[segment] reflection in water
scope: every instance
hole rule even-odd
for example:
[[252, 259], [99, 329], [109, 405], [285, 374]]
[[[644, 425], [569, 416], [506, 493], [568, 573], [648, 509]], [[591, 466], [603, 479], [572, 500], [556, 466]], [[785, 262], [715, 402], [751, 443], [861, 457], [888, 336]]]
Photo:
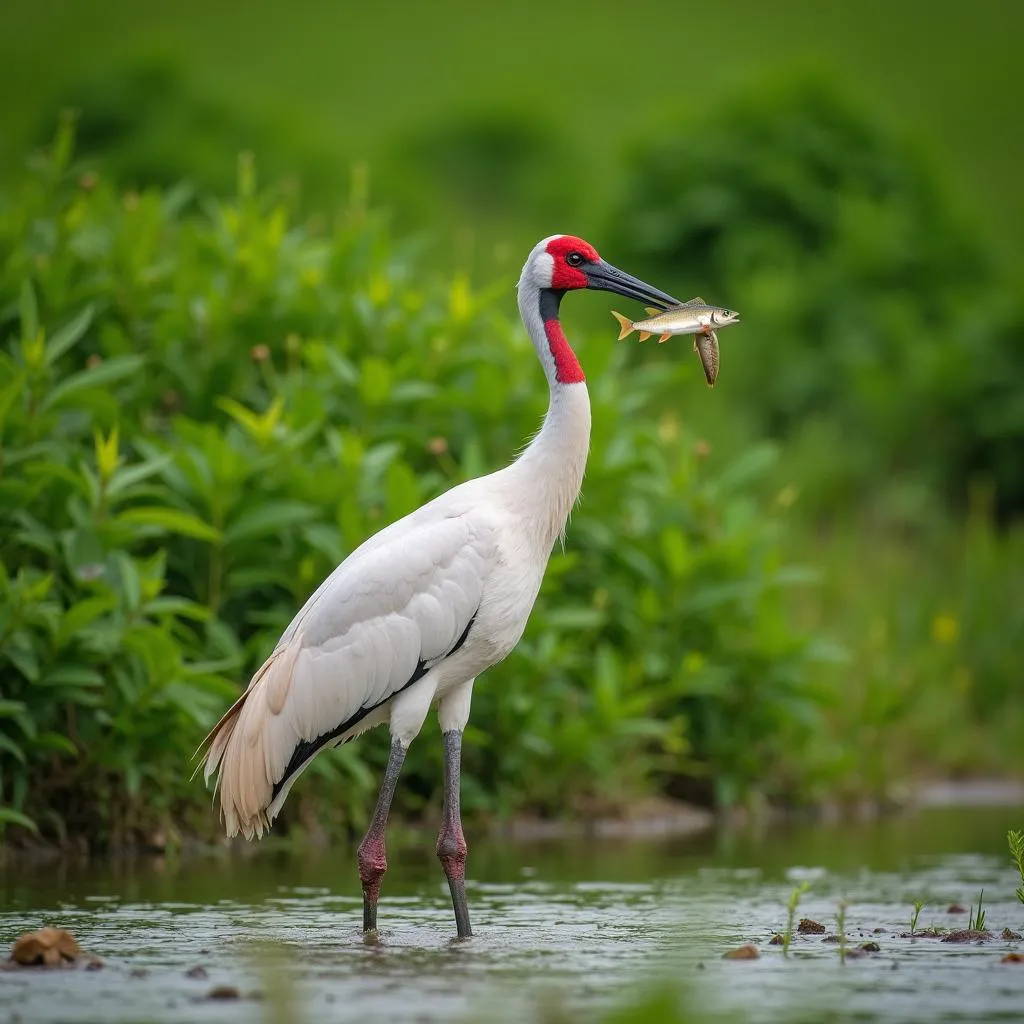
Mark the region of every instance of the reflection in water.
[[[0, 974], [0, 1001], [32, 1021], [236, 1021], [268, 1016], [290, 992], [308, 1019], [361, 1017], [385, 1020], [528, 1018], [542, 1000], [552, 998], [580, 1009], [584, 1017], [660, 977], [697, 978], [710, 1004], [737, 1009], [745, 1020], [771, 1020], [814, 1009], [863, 1019], [936, 1020], [1018, 1019], [1024, 1000], [1024, 970], [997, 963], [1012, 943], [956, 946], [933, 939], [902, 940], [914, 898], [929, 899], [920, 925], [965, 925], [945, 910], [950, 903], [970, 904], [984, 886], [989, 928], [1024, 928], [1024, 909], [1014, 898], [1015, 878], [1003, 846], [1006, 828], [1024, 823], [1024, 813], [991, 810], [935, 811], [895, 821], [706, 836], [686, 841], [550, 842], [528, 845], [476, 843], [472, 849], [474, 939], [456, 942], [444, 879], [427, 842], [394, 850], [382, 897], [380, 944], [366, 944], [358, 931], [361, 909], [352, 855], [334, 850], [304, 857], [205, 858], [155, 867], [152, 862], [35, 869], [11, 866], [0, 881], [0, 937], [7, 944], [22, 930], [59, 923], [108, 962], [103, 971]], [[882, 951], [841, 967], [835, 946], [816, 936], [799, 936], [788, 961], [767, 940], [785, 924], [785, 903], [796, 879], [813, 880], [800, 910], [834, 930], [836, 901], [847, 899], [850, 942], [878, 941]], [[215, 984], [235, 985], [243, 996], [263, 992], [264, 1001], [208, 1002], [200, 998]], [[723, 963], [720, 953], [745, 941], [762, 948], [760, 961]], [[206, 980], [185, 977], [196, 964], [206, 968]]]

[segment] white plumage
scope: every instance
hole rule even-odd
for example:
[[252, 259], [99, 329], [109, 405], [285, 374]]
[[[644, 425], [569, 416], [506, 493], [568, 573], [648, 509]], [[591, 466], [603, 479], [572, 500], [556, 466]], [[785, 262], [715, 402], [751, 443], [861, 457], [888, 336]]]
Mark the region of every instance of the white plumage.
[[[600, 287], [651, 302], [675, 301], [604, 263], [587, 243], [569, 236], [552, 236], [534, 247], [519, 282], [519, 308], [548, 379], [552, 396], [542, 428], [518, 459], [501, 471], [461, 484], [369, 538], [337, 567], [298, 613], [246, 690], [210, 733], [204, 776], [217, 774], [221, 809], [227, 835], [260, 836], [279, 812], [292, 784], [320, 749], [342, 743], [387, 720], [401, 758], [435, 702], [445, 736], [465, 729], [474, 677], [512, 651], [523, 632], [553, 546], [566, 523], [582, 483], [590, 436], [590, 403], [584, 378], [555, 318], [562, 293], [574, 287]], [[448, 836], [466, 857], [458, 816], [457, 778], [455, 793], [445, 792]], [[383, 864], [383, 826], [391, 796], [381, 791], [380, 860]], [[460, 934], [469, 934], [468, 916], [459, 920], [459, 898], [452, 883]]]

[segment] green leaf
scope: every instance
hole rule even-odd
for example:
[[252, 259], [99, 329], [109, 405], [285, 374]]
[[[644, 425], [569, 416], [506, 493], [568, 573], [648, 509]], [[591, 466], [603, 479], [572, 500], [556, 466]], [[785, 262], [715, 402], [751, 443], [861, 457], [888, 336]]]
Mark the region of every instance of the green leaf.
[[35, 292], [31, 280], [26, 279], [22, 283], [20, 293], [19, 307], [21, 323], [22, 339], [28, 341], [36, 338], [39, 329], [38, 308]]
[[275, 502], [271, 501], [260, 504], [244, 512], [232, 520], [224, 531], [223, 540], [226, 545], [270, 535], [275, 535], [290, 527], [311, 521], [316, 515], [316, 510], [311, 506], [300, 502], [284, 501]]
[[0, 718], [13, 717], [26, 710], [26, 705], [24, 702], [0, 698]]
[[0, 390], [0, 427], [3, 424], [11, 406], [15, 399], [24, 395], [27, 376], [23, 371], [14, 376], [6, 386]]
[[210, 542], [217, 542], [221, 536], [220, 532], [191, 513], [167, 507], [155, 506], [143, 506], [123, 510], [116, 517], [117, 521], [129, 524], [154, 527], [159, 530]]
[[27, 764], [27, 757], [22, 747], [18, 744], [10, 737], [3, 733], [0, 733], [0, 751], [5, 751], [8, 753], [23, 765]]
[[167, 453], [149, 461], [129, 466], [123, 466], [114, 473], [107, 486], [106, 493], [111, 498], [117, 497], [127, 490], [156, 474], [160, 473], [173, 462], [173, 454]]
[[11, 808], [0, 806], [0, 826], [9, 825], [17, 825], [38, 834], [38, 827], [34, 821], [23, 813], [16, 811]]
[[90, 304], [83, 309], [74, 317], [54, 333], [47, 344], [45, 361], [48, 366], [52, 366], [61, 356], [80, 340], [90, 325], [94, 314], [94, 307]]
[[76, 603], [66, 612], [61, 621], [54, 639], [57, 646], [62, 648], [76, 634], [98, 618], [116, 607], [117, 601], [115, 595], [104, 595], [83, 600]]
[[60, 665], [50, 670], [42, 677], [39, 685], [53, 687], [68, 687], [83, 688], [102, 687], [104, 682], [103, 678], [97, 670], [81, 665]]
[[77, 756], [79, 752], [74, 743], [67, 737], [59, 733], [50, 731], [39, 734], [32, 742], [33, 749], [54, 750], [65, 753], [71, 756]]
[[50, 390], [40, 404], [41, 410], [46, 411], [58, 408], [70, 399], [84, 391], [106, 386], [131, 375], [142, 369], [146, 361], [142, 355], [126, 354], [114, 357], [93, 368], [80, 371], [67, 378]]

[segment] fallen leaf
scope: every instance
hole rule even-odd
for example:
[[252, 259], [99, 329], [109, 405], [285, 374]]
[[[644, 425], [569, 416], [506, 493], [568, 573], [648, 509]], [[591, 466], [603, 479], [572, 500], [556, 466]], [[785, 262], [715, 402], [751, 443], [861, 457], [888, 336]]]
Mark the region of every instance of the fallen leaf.
[[722, 956], [723, 959], [737, 960], [747, 960], [758, 959], [760, 955], [758, 948], [750, 944], [746, 944], [726, 952]]
[[25, 933], [16, 940], [12, 948], [11, 958], [17, 963], [23, 965], [55, 965], [76, 960], [81, 952], [77, 942], [71, 934], [64, 929], [45, 927], [36, 932]]

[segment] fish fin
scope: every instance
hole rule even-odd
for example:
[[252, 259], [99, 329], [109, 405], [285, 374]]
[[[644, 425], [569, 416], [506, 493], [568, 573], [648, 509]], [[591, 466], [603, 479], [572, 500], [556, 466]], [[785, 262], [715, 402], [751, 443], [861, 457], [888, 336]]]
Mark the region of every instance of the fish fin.
[[659, 344], [664, 342], [668, 340], [672, 336], [670, 332], [664, 332], [659, 338]]
[[655, 316], [661, 314], [664, 310], [654, 307], [647, 306], [649, 307], [645, 307], [645, 312], [650, 316]]
[[694, 337], [693, 344], [693, 351], [699, 354], [699, 348], [697, 342], [696, 337]]
[[681, 304], [683, 307], [699, 305], [708, 305], [703, 298], [699, 296], [696, 296]]
[[620, 326], [620, 331], [617, 340], [623, 340], [634, 330], [633, 323], [627, 317], [613, 309], [612, 314], [618, 322]]
[[651, 332], [641, 331], [639, 334], [639, 341], [642, 342], [646, 340], [651, 336]]

